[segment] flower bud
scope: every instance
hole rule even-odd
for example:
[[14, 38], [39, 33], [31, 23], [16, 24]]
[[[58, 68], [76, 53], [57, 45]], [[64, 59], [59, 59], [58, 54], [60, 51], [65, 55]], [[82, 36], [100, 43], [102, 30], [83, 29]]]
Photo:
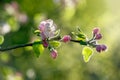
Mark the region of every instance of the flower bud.
[[64, 42], [65, 42], [65, 43], [70, 41], [71, 40], [71, 36], [70, 35], [67, 35], [63, 36], [64, 37], [60, 40]]
[[106, 51], [107, 50], [107, 46], [103, 44], [102, 46], [101, 44], [101, 47], [102, 51]]
[[100, 31], [100, 29], [98, 28], [94, 28], [93, 31], [94, 36], [95, 35], [99, 33]]
[[103, 36], [99, 33], [100, 34], [96, 34], [95, 38], [96, 40], [100, 40], [102, 37]]
[[58, 55], [57, 51], [54, 49], [51, 51], [51, 56], [53, 59], [57, 59], [56, 58]]
[[96, 51], [99, 52], [103, 51], [102, 50], [101, 45], [97, 45], [96, 47]]
[[48, 46], [48, 42], [45, 40], [43, 40], [43, 45], [46, 49]]

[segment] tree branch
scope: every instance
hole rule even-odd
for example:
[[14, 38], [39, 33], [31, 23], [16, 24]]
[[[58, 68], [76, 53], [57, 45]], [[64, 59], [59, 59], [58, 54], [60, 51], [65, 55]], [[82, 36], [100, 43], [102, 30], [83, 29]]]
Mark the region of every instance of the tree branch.
[[33, 45], [33, 43], [30, 43], [26, 44], [22, 44], [11, 47], [5, 48], [1, 49], [3, 48], [0, 48], [0, 51], [6, 51], [18, 48], [22, 47], [31, 46]]
[[[0, 48], [0, 51], [6, 51], [14, 49], [24, 47], [31, 46], [35, 43], [34, 42], [32, 43], [22, 44], [10, 47], [4, 48]], [[71, 42], [80, 43], [80, 41], [78, 40], [70, 40]]]

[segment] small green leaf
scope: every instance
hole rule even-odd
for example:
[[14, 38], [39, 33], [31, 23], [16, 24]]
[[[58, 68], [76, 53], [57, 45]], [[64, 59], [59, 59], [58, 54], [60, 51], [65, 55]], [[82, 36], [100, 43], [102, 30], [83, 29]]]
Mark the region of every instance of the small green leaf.
[[93, 50], [89, 47], [84, 47], [82, 53], [84, 61], [87, 62], [89, 61], [93, 53]]
[[35, 30], [34, 33], [35, 34], [39, 35], [40, 34], [40, 30]]
[[0, 45], [4, 42], [4, 38], [1, 34], [0, 37]]
[[87, 38], [85, 34], [82, 32], [77, 33], [73, 32], [72, 33], [75, 37], [76, 35], [76, 39], [79, 40], [86, 41], [86, 37]]
[[39, 42], [41, 41], [35, 41], [32, 47], [33, 47], [33, 49], [35, 53], [36, 57], [40, 57], [38, 56], [43, 53], [44, 49], [43, 45]]
[[57, 48], [62, 44], [58, 41], [50, 41], [49, 43], [51, 47]]
[[85, 41], [86, 39], [86, 35], [83, 33], [81, 32], [76, 34], [77, 38], [76, 36], [77, 40], [81, 40]]

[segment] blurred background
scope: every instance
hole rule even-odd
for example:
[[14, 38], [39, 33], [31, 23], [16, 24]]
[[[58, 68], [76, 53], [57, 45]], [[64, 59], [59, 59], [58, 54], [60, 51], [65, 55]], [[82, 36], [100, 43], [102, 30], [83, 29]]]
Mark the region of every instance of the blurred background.
[[81, 53], [84, 46], [82, 46], [76, 43], [62, 43], [61, 47], [57, 49], [59, 54], [59, 56], [54, 61], [50, 56], [49, 51], [46, 49], [44, 53], [38, 58], [36, 58], [32, 49], [32, 47], [25, 47], [3, 52], [0, 52], [0, 80], [120, 80], [120, 39], [120, 9], [119, 11], [120, 5], [120, 0], [13, 0], [0, 0], [0, 35], [3, 35], [5, 39], [4, 43], [0, 46], [3, 48], [10, 46], [13, 46], [17, 44], [21, 44], [33, 42], [34, 40], [38, 38], [33, 32], [37, 29], [40, 22], [41, 21], [47, 19], [53, 19], [56, 24], [58, 29], [61, 29], [61, 35], [69, 34], [72, 31], [76, 31], [76, 28], [79, 26], [87, 35], [90, 38], [92, 34], [92, 29], [95, 27], [100, 27], [103, 37], [101, 41], [98, 42], [100, 43], [104, 43], [108, 45], [108, 50], [109, 51], [98, 54], [94, 49], [94, 54], [88, 63], [85, 63], [84, 61]]

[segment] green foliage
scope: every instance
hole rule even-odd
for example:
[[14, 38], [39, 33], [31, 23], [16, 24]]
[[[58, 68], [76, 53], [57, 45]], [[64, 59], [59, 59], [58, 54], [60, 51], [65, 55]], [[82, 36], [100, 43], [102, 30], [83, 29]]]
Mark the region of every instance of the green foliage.
[[80, 40], [85, 41], [87, 37], [86, 36], [83, 32], [80, 31], [79, 33], [72, 32], [73, 35], [75, 35], [77, 40]]
[[79, 31], [81, 32], [77, 33], [76, 32], [77, 40], [81, 40], [85, 41], [86, 40], [86, 36], [83, 32]]
[[43, 53], [44, 49], [43, 45], [39, 42], [41, 41], [35, 41], [32, 47], [33, 47], [33, 49], [35, 53], [36, 57], [40, 57], [38, 56]]
[[57, 48], [62, 44], [58, 41], [50, 41], [49, 43], [51, 47]]
[[19, 28], [20, 27], [19, 24], [14, 17], [10, 17], [7, 21], [7, 22], [11, 27], [12, 31], [17, 31]]
[[79, 40], [81, 45], [87, 45], [86, 41], [87, 37], [86, 36], [82, 31], [78, 29], [79, 32], [75, 32], [77, 33], [73, 32], [71, 33], [75, 36], [76, 40]]
[[4, 38], [1, 34], [0, 37], [0, 45], [4, 42]]
[[38, 37], [40, 33], [40, 30], [36, 30], [35, 29], [34, 34], [36, 34]]
[[84, 47], [82, 53], [83, 57], [85, 62], [88, 62], [90, 59], [93, 53], [93, 50], [89, 47]]

